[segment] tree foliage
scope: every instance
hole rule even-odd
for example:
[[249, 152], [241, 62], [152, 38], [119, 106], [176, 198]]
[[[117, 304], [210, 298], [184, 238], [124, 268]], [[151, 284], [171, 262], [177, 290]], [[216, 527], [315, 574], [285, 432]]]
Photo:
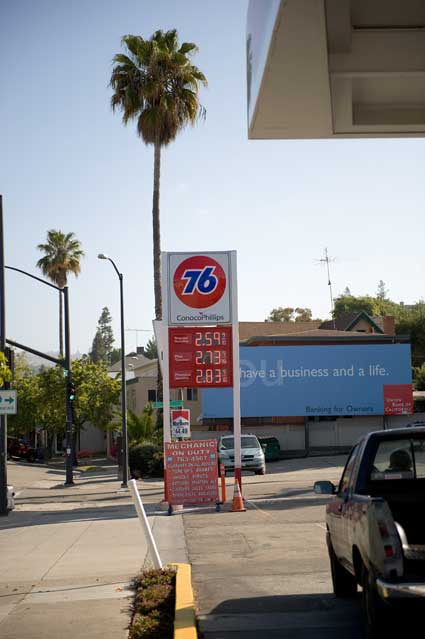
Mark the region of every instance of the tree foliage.
[[126, 35], [121, 39], [126, 54], [116, 54], [113, 60], [114, 66], [110, 82], [113, 92], [111, 104], [113, 110], [118, 109], [122, 111], [122, 120], [125, 125], [131, 120], [137, 120], [137, 133], [146, 144], [168, 145], [187, 124], [194, 124], [199, 116], [205, 113], [199, 102], [198, 93], [200, 84], [207, 86], [205, 75], [191, 62], [191, 56], [198, 51], [194, 43], [184, 43], [179, 47], [177, 30], [164, 31], [158, 30], [148, 39], [133, 35]]
[[412, 362], [414, 367], [420, 367], [425, 360], [425, 302], [421, 300], [411, 305], [407, 306], [402, 303], [398, 304], [387, 297], [387, 292], [384, 282], [381, 280], [378, 285], [378, 295], [374, 297], [368, 295], [364, 296], [342, 295], [336, 298], [334, 306], [334, 316], [336, 319], [346, 313], [358, 313], [365, 312], [371, 317], [376, 316], [380, 317], [391, 316], [395, 318], [395, 328], [396, 334], [409, 336], [411, 341], [412, 355]]
[[12, 377], [12, 373], [9, 367], [7, 359], [4, 353], [0, 351], [0, 387], [3, 387], [5, 383], [11, 381]]
[[[73, 232], [65, 234], [61, 231], [52, 229], [47, 232], [47, 242], [39, 244], [37, 247], [45, 255], [37, 261], [37, 267], [41, 269], [43, 275], [60, 288], [66, 287], [68, 275], [71, 274], [78, 276], [80, 272], [80, 263], [81, 259], [84, 255], [81, 244]], [[62, 293], [59, 291], [59, 353], [63, 355], [63, 306]]]
[[111, 356], [113, 344], [115, 340], [114, 338], [112, 326], [112, 318], [108, 308], [104, 307], [99, 319], [95, 336], [93, 340], [92, 347], [90, 354], [90, 357], [93, 363], [104, 362], [111, 365]]
[[388, 299], [373, 297], [368, 295], [362, 296], [344, 295], [344, 294], [335, 299], [333, 316], [336, 319], [347, 313], [359, 313], [364, 312], [371, 316], [381, 316], [390, 315], [396, 317], [399, 313], [399, 305]]
[[147, 343], [145, 347], [144, 352], [145, 356], [149, 359], [156, 359], [158, 358], [158, 354], [157, 345], [155, 338], [150, 338]]
[[279, 307], [272, 310], [268, 316], [265, 321], [268, 322], [305, 322], [312, 321], [312, 313], [311, 309], [299, 307], [295, 308], [289, 307]]
[[156, 429], [152, 403], [148, 401], [141, 415], [137, 416], [133, 411], [129, 410], [127, 423], [129, 442], [132, 444], [141, 443], [145, 441], [153, 441], [157, 439], [158, 433], [157, 429]]
[[376, 295], [377, 299], [381, 300], [385, 300], [387, 299], [388, 291], [383, 280], [380, 280], [378, 284]]
[[[59, 366], [48, 368], [37, 374], [32, 373], [27, 366], [15, 369], [13, 384], [17, 391], [19, 410], [17, 415], [10, 417], [10, 422], [15, 432], [29, 432], [37, 426], [43, 428], [50, 434], [63, 432], [66, 420], [65, 409], [65, 397], [66, 379], [63, 368]], [[72, 367], [72, 375], [76, 390], [73, 422], [76, 430], [84, 428], [85, 424], [90, 423], [101, 428], [106, 428], [114, 419], [118, 420], [119, 412], [118, 406], [121, 387], [120, 379], [114, 379], [110, 377], [103, 363], [94, 363], [85, 359], [73, 360]]]
[[47, 232], [47, 243], [40, 244], [36, 247], [46, 255], [38, 260], [37, 265], [41, 270], [44, 276], [48, 277], [58, 287], [63, 288], [67, 283], [68, 274], [73, 274], [78, 277], [80, 270], [80, 261], [84, 254], [79, 241], [73, 232], [65, 234], [61, 231], [52, 229]]

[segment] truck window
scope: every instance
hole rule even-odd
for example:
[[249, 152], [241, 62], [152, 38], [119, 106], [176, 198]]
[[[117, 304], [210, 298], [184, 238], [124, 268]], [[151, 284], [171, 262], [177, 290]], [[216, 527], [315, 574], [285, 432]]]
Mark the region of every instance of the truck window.
[[350, 485], [350, 482], [355, 462], [356, 456], [359, 447], [360, 446], [356, 445], [351, 452], [351, 453], [347, 462], [341, 478], [338, 490], [338, 494], [346, 494]]
[[417, 438], [402, 438], [382, 441], [378, 446], [372, 468], [370, 477], [372, 481], [397, 480], [421, 478], [425, 478], [425, 440]]

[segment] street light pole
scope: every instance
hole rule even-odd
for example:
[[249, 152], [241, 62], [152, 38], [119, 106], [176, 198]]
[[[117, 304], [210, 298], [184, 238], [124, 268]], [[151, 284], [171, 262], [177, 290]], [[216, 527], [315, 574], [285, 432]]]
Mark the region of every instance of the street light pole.
[[104, 259], [110, 261], [114, 268], [118, 276], [120, 284], [120, 314], [121, 336], [121, 396], [122, 418], [122, 432], [121, 457], [123, 469], [122, 484], [120, 485], [124, 488], [127, 488], [128, 480], [128, 444], [127, 421], [126, 379], [125, 354], [125, 339], [124, 316], [124, 302], [123, 279], [123, 274], [119, 272], [118, 268], [112, 259], [101, 252], [98, 256], [99, 259]]

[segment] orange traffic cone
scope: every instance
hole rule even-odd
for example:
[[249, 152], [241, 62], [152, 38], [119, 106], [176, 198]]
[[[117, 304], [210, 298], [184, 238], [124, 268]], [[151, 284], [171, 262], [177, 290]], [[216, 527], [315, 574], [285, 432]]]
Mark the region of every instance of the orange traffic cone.
[[238, 480], [235, 478], [234, 492], [232, 504], [232, 512], [242, 512], [246, 511], [243, 501]]

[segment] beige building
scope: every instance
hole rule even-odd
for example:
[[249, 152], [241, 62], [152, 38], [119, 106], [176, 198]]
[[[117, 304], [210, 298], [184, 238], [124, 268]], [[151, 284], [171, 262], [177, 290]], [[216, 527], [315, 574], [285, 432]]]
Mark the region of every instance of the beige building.
[[[156, 393], [158, 366], [158, 360], [148, 360], [133, 364], [132, 377], [126, 381], [127, 393], [127, 408], [137, 415], [140, 415], [147, 403], [157, 401]], [[182, 399], [184, 403], [184, 407], [190, 410], [191, 424], [193, 429], [198, 424], [201, 413], [201, 392], [197, 389], [172, 389], [170, 393], [171, 400], [177, 400]]]

